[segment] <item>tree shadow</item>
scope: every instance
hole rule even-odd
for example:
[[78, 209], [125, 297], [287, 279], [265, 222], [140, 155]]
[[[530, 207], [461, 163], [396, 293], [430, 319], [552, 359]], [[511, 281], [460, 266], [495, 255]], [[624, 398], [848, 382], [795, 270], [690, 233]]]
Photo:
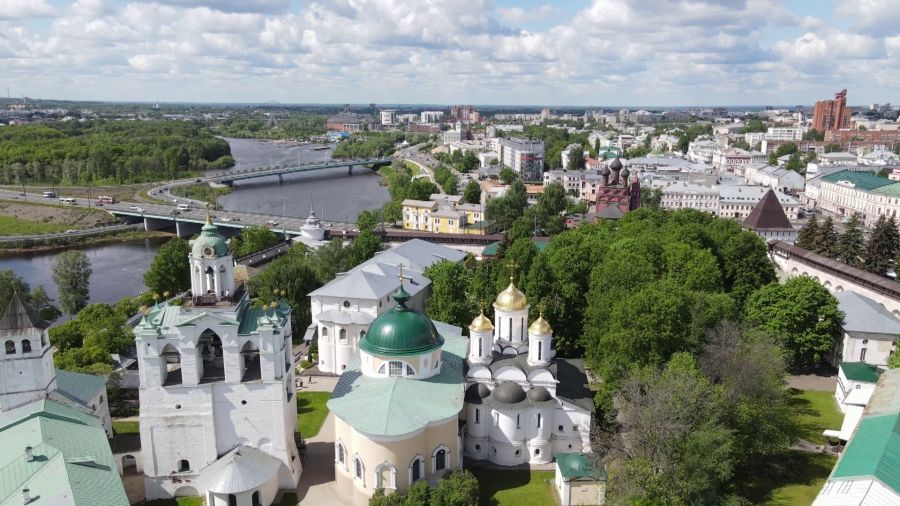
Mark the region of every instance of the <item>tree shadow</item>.
[[467, 468], [478, 478], [479, 486], [480, 504], [484, 506], [497, 506], [499, 503], [495, 496], [499, 492], [510, 489], [522, 487], [528, 485], [532, 478], [530, 469], [526, 468], [511, 468], [499, 469], [475, 465]]
[[740, 470], [736, 470], [736, 476], [742, 476], [739, 481], [742, 495], [755, 504], [767, 503], [787, 506], [791, 504], [790, 500], [773, 502], [773, 495], [777, 489], [789, 486], [810, 486], [828, 477], [834, 464], [834, 458], [826, 454], [795, 451], [789, 451], [779, 455], [774, 455], [756, 464]]

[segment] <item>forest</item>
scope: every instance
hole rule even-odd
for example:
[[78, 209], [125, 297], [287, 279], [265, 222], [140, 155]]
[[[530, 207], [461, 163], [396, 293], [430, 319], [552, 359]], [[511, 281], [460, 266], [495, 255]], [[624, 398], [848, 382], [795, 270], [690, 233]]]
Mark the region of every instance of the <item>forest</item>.
[[7, 126], [0, 131], [0, 184], [17, 184], [104, 185], [140, 183], [188, 177], [207, 169], [224, 169], [235, 165], [227, 142], [215, 136], [205, 128], [189, 122], [159, 121], [97, 121], [63, 121], [32, 125]]

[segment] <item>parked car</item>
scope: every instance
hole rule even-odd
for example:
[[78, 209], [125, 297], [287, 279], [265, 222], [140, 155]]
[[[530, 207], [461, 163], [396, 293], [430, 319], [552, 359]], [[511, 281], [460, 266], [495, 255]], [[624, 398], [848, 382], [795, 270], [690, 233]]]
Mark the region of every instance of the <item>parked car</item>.
[[266, 225], [270, 227], [274, 227], [278, 225], [278, 222], [274, 220], [270, 220], [266, 222]]
[[78, 233], [80, 231], [78, 230], [73, 229], [69, 229], [64, 232], [68, 234]]

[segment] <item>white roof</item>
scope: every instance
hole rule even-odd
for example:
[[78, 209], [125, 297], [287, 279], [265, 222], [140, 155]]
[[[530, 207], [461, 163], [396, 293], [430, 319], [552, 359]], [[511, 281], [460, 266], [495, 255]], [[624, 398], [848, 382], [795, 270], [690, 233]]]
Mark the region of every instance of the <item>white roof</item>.
[[205, 488], [212, 492], [222, 494], [235, 494], [255, 489], [272, 480], [277, 480], [278, 470], [284, 464], [274, 457], [257, 449], [245, 446], [239, 446], [233, 450], [203, 469], [200, 474], [200, 481], [205, 484]]
[[881, 304], [867, 297], [852, 291], [842, 291], [835, 294], [840, 310], [845, 314], [843, 326], [844, 332], [858, 332], [870, 334], [882, 334], [892, 336], [900, 336], [900, 320], [896, 317]]

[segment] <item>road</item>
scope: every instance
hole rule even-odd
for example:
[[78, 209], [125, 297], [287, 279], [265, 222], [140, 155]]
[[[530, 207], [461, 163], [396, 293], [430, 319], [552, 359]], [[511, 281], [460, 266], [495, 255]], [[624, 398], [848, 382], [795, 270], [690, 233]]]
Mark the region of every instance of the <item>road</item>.
[[134, 224], [122, 224], [103, 227], [99, 227], [80, 230], [74, 230], [70, 232], [42, 234], [18, 236], [0, 236], [0, 242], [13, 242], [25, 240], [32, 240], [39, 239], [44, 240], [62, 238], [84, 238], [88, 237], [133, 229], [137, 226]]
[[396, 151], [393, 156], [413, 163], [420, 167], [422, 170], [438, 188], [441, 194], [445, 193], [442, 187], [436, 181], [434, 177], [434, 169], [438, 166], [443, 165], [449, 169], [457, 178], [457, 194], [461, 194], [463, 189], [468, 182], [474, 178], [469, 174], [461, 173], [451, 166], [445, 165], [433, 158], [430, 154], [420, 152], [419, 148], [423, 145], [419, 144]]

